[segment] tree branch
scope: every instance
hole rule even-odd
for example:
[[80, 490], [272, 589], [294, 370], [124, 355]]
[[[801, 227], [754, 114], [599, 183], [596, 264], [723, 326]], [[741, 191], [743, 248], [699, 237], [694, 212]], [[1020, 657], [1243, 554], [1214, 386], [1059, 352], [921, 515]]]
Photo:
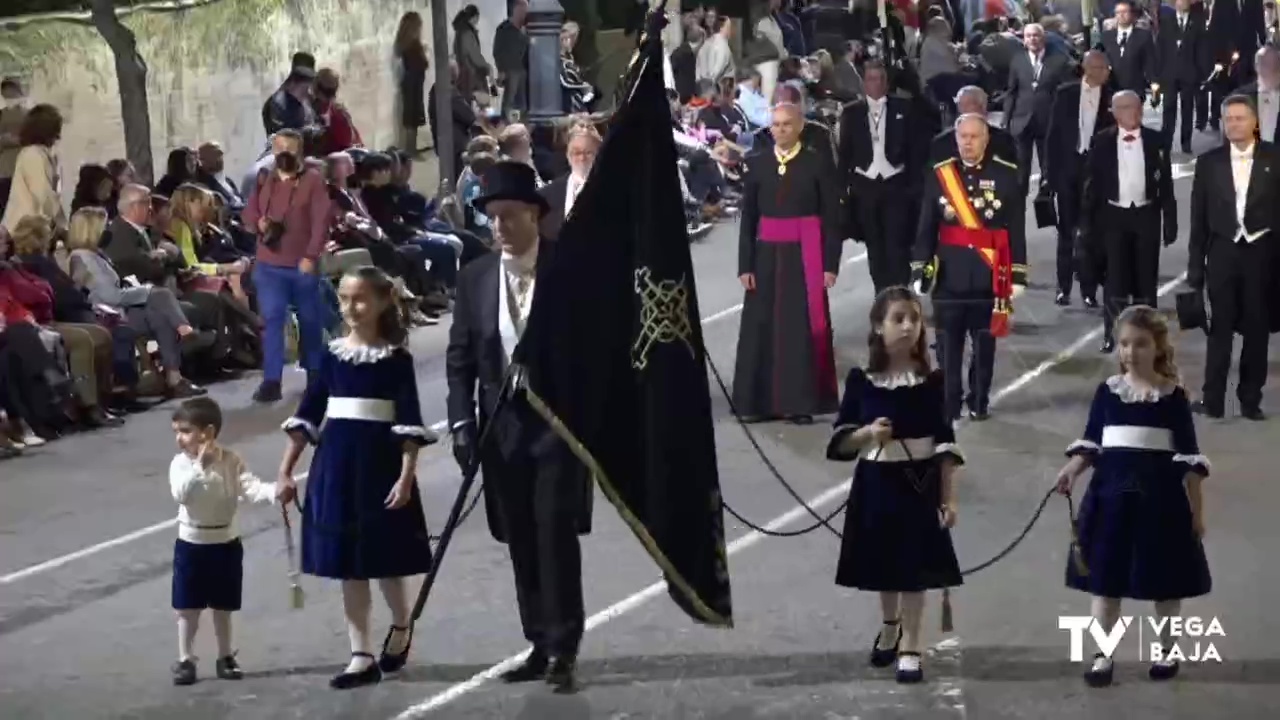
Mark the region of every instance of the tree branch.
[[[8, 18], [0, 18], [0, 28], [7, 30], [15, 30], [27, 25], [48, 22], [62, 22], [83, 25], [93, 25], [93, 9], [76, 12], [69, 11], [31, 14]], [[112, 3], [108, 3], [118, 18], [141, 12], [162, 13], [180, 12], [222, 2], [224, 0], [164, 0], [116, 7]], [[92, 6], [97, 7], [97, 0], [93, 0]]]

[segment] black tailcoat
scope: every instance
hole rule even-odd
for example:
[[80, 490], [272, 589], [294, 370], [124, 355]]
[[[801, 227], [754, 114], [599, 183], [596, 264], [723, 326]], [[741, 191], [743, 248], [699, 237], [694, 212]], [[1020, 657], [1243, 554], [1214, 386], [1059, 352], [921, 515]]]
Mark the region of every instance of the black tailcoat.
[[[496, 253], [473, 260], [459, 272], [446, 362], [448, 418], [451, 430], [465, 422], [476, 422], [481, 434], [491, 419], [490, 413], [497, 403], [508, 367], [499, 320], [499, 296], [503, 270], [500, 256]], [[506, 483], [530, 482], [531, 465], [548, 464], [564, 477], [559, 489], [565, 498], [578, 498], [576, 521], [578, 533], [587, 534], [591, 530], [593, 495], [589, 476], [564, 445], [534, 412], [518, 399], [504, 410], [480, 451], [484, 479], [485, 509], [492, 535], [499, 543], [507, 541], [502, 515], [503, 504], [498, 492]], [[556, 244], [543, 240], [539, 249], [538, 274], [540, 279]]]

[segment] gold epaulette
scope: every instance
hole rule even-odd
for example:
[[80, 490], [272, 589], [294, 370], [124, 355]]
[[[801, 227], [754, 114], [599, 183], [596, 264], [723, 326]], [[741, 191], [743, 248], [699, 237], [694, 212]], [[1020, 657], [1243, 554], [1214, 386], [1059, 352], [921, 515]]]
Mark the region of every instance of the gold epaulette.
[[935, 164], [934, 169], [940, 168], [950, 163], [953, 163], [957, 161], [957, 157], [953, 156]]
[[1025, 274], [1029, 271], [1027, 265], [1015, 263], [1011, 265], [1011, 271], [1016, 273], [1017, 272], [1021, 272]]
[[1018, 166], [1014, 163], [1006, 160], [998, 156], [994, 155], [992, 157], [993, 161], [1000, 164], [1015, 170], [1018, 170]]

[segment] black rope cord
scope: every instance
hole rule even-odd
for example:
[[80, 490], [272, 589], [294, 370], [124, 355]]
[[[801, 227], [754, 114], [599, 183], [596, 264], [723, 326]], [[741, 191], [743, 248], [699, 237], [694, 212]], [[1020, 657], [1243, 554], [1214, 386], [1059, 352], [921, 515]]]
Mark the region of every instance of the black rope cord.
[[[747, 423], [743, 421], [734, 404], [727, 386], [713, 360], [708, 355], [706, 359], [718, 386], [739, 426], [743, 431], [752, 447], [771, 474], [798, 503], [817, 521], [802, 529], [790, 531], [778, 531], [770, 530], [745, 518], [724, 501], [723, 506], [728, 513], [753, 531], [772, 537], [797, 537], [824, 527], [839, 539], [844, 536], [829, 523], [832, 519], [848, 507], [848, 498], [830, 514], [824, 517], [815, 510], [785, 479], [759, 443]], [[1053, 495], [1057, 492], [1055, 487], [1050, 487], [1018, 535], [1000, 551], [986, 561], [961, 571], [962, 576], [970, 575], [990, 567], [1008, 556], [1022, 543], [1039, 520]], [[1074, 545], [1075, 512], [1073, 497], [1066, 494], [1068, 518], [1073, 529], [1073, 553]], [[899, 441], [910, 463], [914, 464], [915, 460], [903, 442]], [[920, 491], [923, 480], [912, 475], [912, 482]]]

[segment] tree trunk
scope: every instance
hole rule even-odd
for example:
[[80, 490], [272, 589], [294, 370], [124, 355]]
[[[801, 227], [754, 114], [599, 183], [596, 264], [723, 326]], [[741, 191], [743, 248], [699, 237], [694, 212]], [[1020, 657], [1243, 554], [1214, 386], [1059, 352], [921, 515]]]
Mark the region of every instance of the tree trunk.
[[140, 55], [134, 33], [117, 18], [114, 0], [92, 0], [91, 17], [94, 26], [109, 46], [113, 54], [121, 104], [121, 115], [125, 134], [126, 156], [135, 168], [139, 182], [150, 185], [155, 177], [151, 141], [151, 132], [146, 82], [148, 69], [145, 61]]

